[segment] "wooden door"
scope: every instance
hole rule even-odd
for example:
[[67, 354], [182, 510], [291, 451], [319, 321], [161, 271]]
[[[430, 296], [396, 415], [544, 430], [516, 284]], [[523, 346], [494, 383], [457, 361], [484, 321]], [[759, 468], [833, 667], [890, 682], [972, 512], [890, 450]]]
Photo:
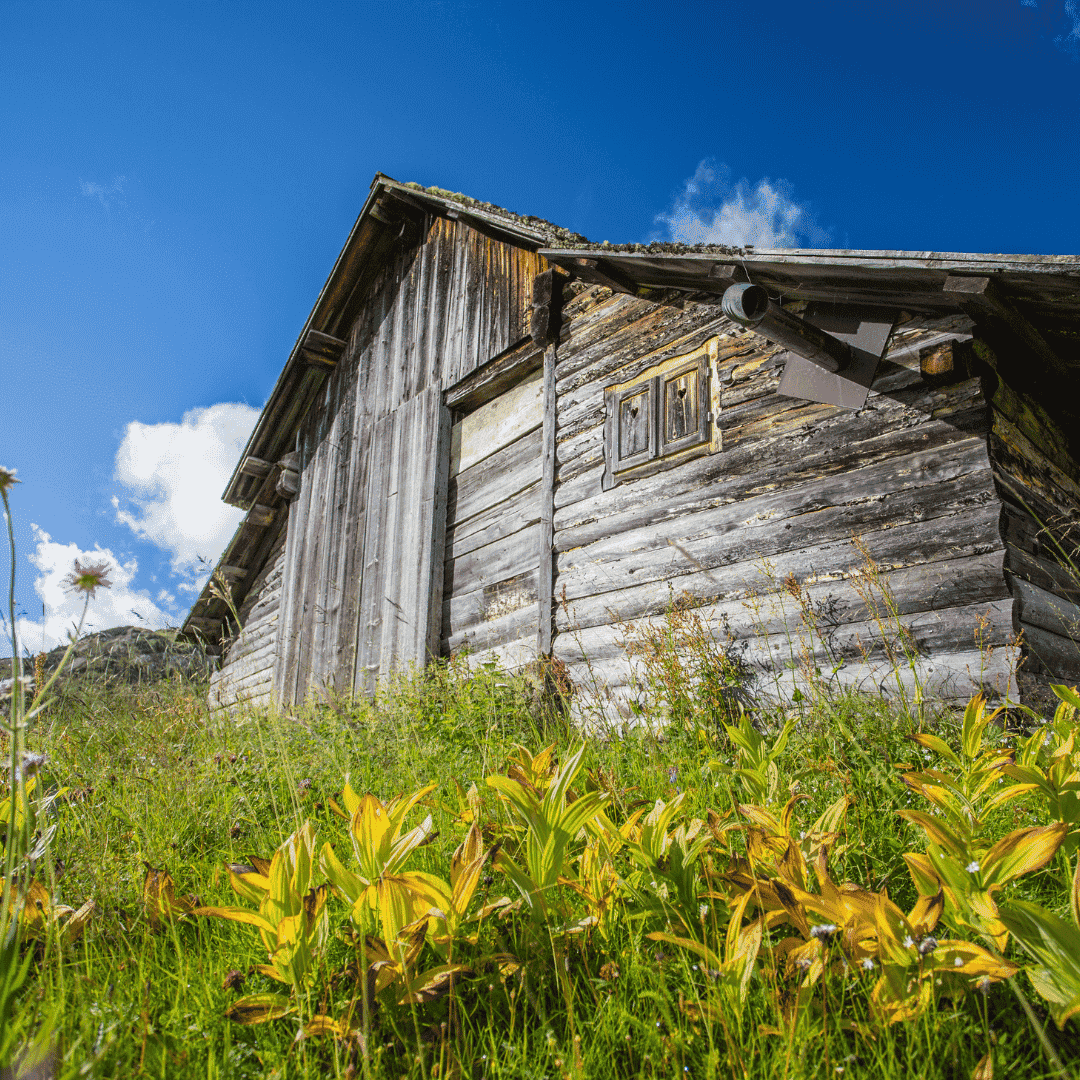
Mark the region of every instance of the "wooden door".
[[452, 425], [450, 447], [441, 649], [444, 655], [467, 647], [476, 660], [495, 656], [513, 668], [536, 657], [538, 617], [537, 575], [541, 535], [542, 434], [543, 424], [543, 371], [536, 371], [507, 391]]
[[357, 649], [353, 685], [358, 692], [373, 693], [378, 680], [413, 663], [421, 667], [432, 654], [438, 654], [442, 604], [442, 565], [440, 557], [444, 547], [446, 478], [450, 412], [442, 405], [440, 388], [432, 386], [406, 402], [377, 423], [373, 431], [369, 458], [361, 581], [357, 620]]

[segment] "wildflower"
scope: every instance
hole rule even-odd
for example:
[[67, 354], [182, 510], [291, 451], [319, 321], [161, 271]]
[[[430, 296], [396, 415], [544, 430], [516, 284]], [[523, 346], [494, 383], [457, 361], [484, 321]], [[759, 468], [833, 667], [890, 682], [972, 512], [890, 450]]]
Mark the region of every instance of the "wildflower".
[[0, 465], [0, 493], [6, 493], [16, 483], [20, 483], [15, 474], [17, 470], [13, 468], [7, 468]]
[[802, 970], [808, 969], [812, 963], [807, 957], [800, 957], [795, 962], [796, 966]]
[[966, 872], [974, 874], [980, 872], [980, 866], [979, 862], [972, 860], [965, 868]]
[[937, 939], [932, 936], [928, 935], [919, 942], [918, 951], [921, 956], [925, 956], [934, 951], [938, 946]]
[[991, 981], [988, 976], [983, 976], [976, 984], [975, 989], [985, 996], [988, 994], [991, 986]]
[[810, 929], [811, 936], [821, 941], [826, 942], [837, 932], [838, 928], [836, 924], [818, 924]]
[[861, 963], [862, 968], [867, 971], [872, 971], [877, 966], [872, 958], [866, 957]]
[[84, 567], [79, 560], [75, 560], [73, 571], [64, 580], [66, 587], [73, 592], [82, 592], [93, 598], [97, 588], [110, 588], [112, 583], [107, 576], [112, 569], [106, 561], [99, 564], [88, 563]]
[[906, 948], [912, 948], [915, 944], [914, 940], [910, 935], [906, 935], [903, 941], [903, 946]]
[[704, 922], [709, 912], [709, 905], [705, 903], [701, 903], [699, 906], [699, 920]]
[[24, 775], [31, 776], [36, 775], [47, 761], [47, 755], [43, 753], [30, 752], [23, 754], [22, 767]]
[[962, 967], [964, 963], [963, 959], [959, 956], [954, 959], [954, 967]]

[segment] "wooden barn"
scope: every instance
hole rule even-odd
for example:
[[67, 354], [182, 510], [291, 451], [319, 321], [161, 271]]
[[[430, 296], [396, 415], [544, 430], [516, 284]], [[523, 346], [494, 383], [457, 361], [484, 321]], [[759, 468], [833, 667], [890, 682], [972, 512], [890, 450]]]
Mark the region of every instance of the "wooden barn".
[[[600, 680], [620, 702], [636, 693], [626, 640], [677, 597], [690, 596], [765, 678], [795, 687], [794, 652], [844, 683], [877, 689], [891, 649], [863, 569], [872, 558], [890, 603], [924, 686], [961, 699], [980, 686], [1002, 693], [1020, 656], [1027, 681], [1080, 678], [1080, 587], [1072, 560], [1080, 527], [1080, 258], [1068, 257], [590, 244], [574, 233], [451, 193], [378, 177], [223, 494], [247, 514], [184, 625], [222, 650], [211, 698], [223, 708], [371, 691], [390, 672], [463, 649], [517, 668], [546, 655], [563, 661], [572, 680]], [[807, 611], [819, 625], [815, 637], [803, 633]]]

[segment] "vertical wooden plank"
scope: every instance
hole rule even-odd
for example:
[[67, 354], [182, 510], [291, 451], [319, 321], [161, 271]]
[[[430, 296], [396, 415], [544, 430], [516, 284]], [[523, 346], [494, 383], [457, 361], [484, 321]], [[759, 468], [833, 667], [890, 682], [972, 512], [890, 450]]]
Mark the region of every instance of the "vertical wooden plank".
[[430, 562], [426, 592], [429, 598], [428, 624], [424, 648], [425, 658], [437, 658], [441, 652], [448, 491], [450, 466], [451, 428], [451, 412], [441, 401], [441, 394], [437, 394], [433, 402], [434, 426], [435, 485], [432, 499], [431, 520]]
[[557, 358], [557, 345], [551, 344], [544, 351], [544, 413], [542, 443], [542, 481], [539, 495], [541, 520], [538, 560], [537, 588], [538, 594], [538, 625], [537, 648], [538, 656], [549, 656], [552, 650], [554, 610], [554, 488], [556, 464], [556, 400], [555, 369]]
[[[296, 615], [298, 599], [298, 580], [303, 548], [304, 503], [310, 498], [309, 484], [305, 486], [302, 479], [300, 491], [289, 507], [280, 601], [278, 635], [276, 645], [273, 692], [274, 700], [283, 707], [292, 704], [291, 696], [287, 696], [287, 688], [294, 676], [295, 664]], [[301, 460], [301, 478], [304, 474], [303, 464]]]
[[377, 421], [372, 434], [369, 462], [363, 552], [363, 576], [359, 609], [358, 643], [355, 688], [358, 692], [372, 693], [378, 673], [380, 640], [381, 635], [383, 558], [382, 537], [384, 533], [395, 413]]

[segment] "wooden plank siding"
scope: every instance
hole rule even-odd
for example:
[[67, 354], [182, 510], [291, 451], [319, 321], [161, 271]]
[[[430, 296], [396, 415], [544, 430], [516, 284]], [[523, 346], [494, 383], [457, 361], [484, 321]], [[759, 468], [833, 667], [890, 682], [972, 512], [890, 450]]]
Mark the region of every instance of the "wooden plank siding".
[[[352, 327], [337, 329], [348, 345], [299, 429], [300, 491], [290, 508], [280, 632], [277, 643], [275, 694], [284, 705], [298, 703], [308, 696], [367, 689], [393, 666], [390, 657], [423, 663], [426, 648], [439, 648], [441, 601], [439, 573], [421, 587], [415, 564], [398, 574], [385, 555], [392, 540], [419, 554], [423, 535], [435, 542], [444, 527], [447, 492], [438, 488], [449, 450], [439, 434], [447, 427], [441, 408], [441, 393], [527, 338], [532, 278], [547, 265], [534, 253], [491, 238], [446, 217], [429, 215], [419, 242], [400, 243], [372, 279]], [[392, 604], [406, 608], [391, 620]]]
[[268, 704], [272, 697], [282, 583], [285, 564], [285, 532], [281, 529], [279, 537], [272, 547], [263, 568], [255, 579], [239, 611], [241, 630], [226, 652], [221, 667], [211, 675], [209, 700], [212, 707], [233, 710], [245, 706], [255, 707]]
[[[808, 637], [808, 655], [822, 664], [835, 652], [841, 681], [868, 686], [881, 678], [883, 643], [873, 641], [876, 625], [855, 586], [864, 583], [857, 535], [878, 567], [918, 648], [921, 676], [942, 691], [962, 698], [983, 681], [1003, 691], [1011, 669], [1006, 645], [1012, 629], [993, 476], [987, 451], [989, 412], [979, 378], [931, 388], [920, 374], [919, 351], [929, 345], [971, 339], [972, 322], [965, 316], [909, 318], [895, 328], [865, 408], [857, 412], [777, 396], [781, 365], [776, 346], [726, 321], [715, 305], [688, 298], [657, 304], [592, 285], [567, 304], [556, 370], [558, 421], [554, 532], [557, 600], [554, 653], [583, 684], [599, 676], [618, 700], [636, 692], [625, 641], [683, 591], [707, 611], [753, 663], [763, 683], [786, 677], [790, 691], [798, 682], [789, 674], [793, 634]], [[628, 382], [659, 361], [686, 353], [717, 336], [722, 450], [604, 492], [604, 386]], [[792, 595], [778, 599], [790, 574], [814, 610], [828, 614], [823, 640], [808, 635]], [[973, 634], [981, 621], [983, 643], [996, 651], [980, 659]]]

